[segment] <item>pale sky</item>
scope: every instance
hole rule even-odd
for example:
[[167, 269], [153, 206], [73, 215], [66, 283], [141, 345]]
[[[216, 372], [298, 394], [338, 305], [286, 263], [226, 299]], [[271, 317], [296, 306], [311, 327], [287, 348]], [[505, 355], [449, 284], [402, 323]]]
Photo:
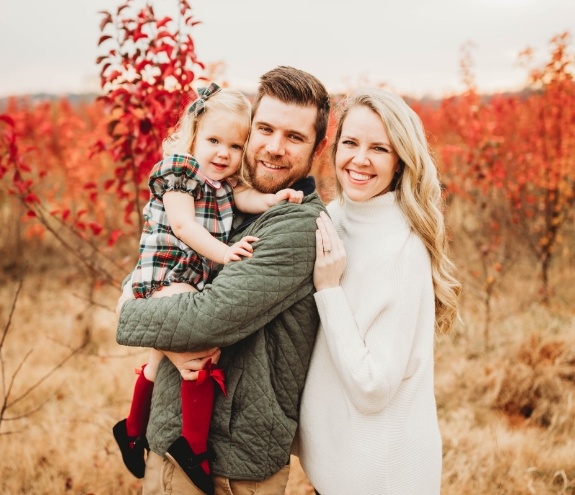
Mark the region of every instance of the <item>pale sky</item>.
[[[291, 65], [310, 72], [322, 80], [331, 92], [341, 91], [360, 84], [385, 83], [392, 89], [408, 96], [445, 96], [461, 89], [459, 67], [461, 46], [472, 41], [477, 85], [482, 92], [513, 90], [522, 87], [526, 80], [526, 71], [517, 65], [517, 53], [528, 47], [534, 48], [541, 59], [548, 57], [551, 37], [569, 30], [575, 47], [575, 0], [277, 0], [190, 0], [194, 16], [203, 23], [195, 28], [194, 38], [198, 57], [205, 62], [224, 61], [226, 65], [225, 79], [233, 86], [244, 91], [253, 91], [261, 74], [278, 65]], [[115, 0], [0, 0], [0, 96], [45, 92], [60, 94], [68, 92], [98, 92], [96, 57], [101, 53], [96, 45], [99, 34], [100, 10], [115, 10], [122, 2]], [[169, 14], [176, 4], [176, 0], [153, 0], [157, 12]]]

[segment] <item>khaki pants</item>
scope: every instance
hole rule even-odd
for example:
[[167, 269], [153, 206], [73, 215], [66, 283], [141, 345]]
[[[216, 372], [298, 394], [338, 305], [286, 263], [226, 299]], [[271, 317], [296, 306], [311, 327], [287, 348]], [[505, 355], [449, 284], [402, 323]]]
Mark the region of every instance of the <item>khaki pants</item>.
[[[168, 460], [150, 451], [147, 458], [145, 476], [143, 482], [143, 495], [204, 495], [201, 491], [190, 482], [187, 477]], [[284, 495], [289, 475], [290, 466], [288, 464], [277, 473], [262, 481], [252, 481], [232, 480], [219, 476], [214, 476], [215, 495]]]

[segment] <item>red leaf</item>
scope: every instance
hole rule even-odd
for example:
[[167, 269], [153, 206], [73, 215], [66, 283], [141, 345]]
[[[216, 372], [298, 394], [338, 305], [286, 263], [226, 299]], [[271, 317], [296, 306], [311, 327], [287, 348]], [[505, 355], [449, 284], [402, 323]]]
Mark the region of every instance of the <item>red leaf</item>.
[[144, 59], [135, 66], [135, 70], [139, 73], [140, 72], [147, 66], [151, 64], [152, 63], [148, 60]]
[[169, 17], [167, 16], [165, 17], [159, 21], [158, 21], [156, 25], [158, 29], [162, 28], [163, 27], [173, 20]]
[[132, 39], [134, 42], [139, 40], [140, 39], [147, 39], [148, 37], [145, 33], [139, 32], [135, 34], [134, 35]]
[[38, 197], [33, 193], [30, 193], [24, 197], [24, 202], [32, 204], [36, 203], [40, 203], [40, 201]]
[[1, 114], [3, 115], [0, 115], [0, 121], [3, 121], [9, 125], [9, 126], [14, 127], [15, 125], [15, 123], [13, 119], [9, 116], [5, 114]]
[[110, 14], [108, 13], [106, 13], [106, 15], [102, 20], [100, 24], [100, 31], [103, 31], [106, 25], [111, 22], [112, 19]]
[[108, 240], [108, 246], [111, 247], [115, 244], [118, 239], [122, 234], [120, 230], [119, 229], [115, 229], [117, 230], [112, 231]]
[[107, 40], [112, 38], [112, 36], [108, 35], [104, 35], [100, 37], [98, 41], [97, 46], [101, 45], [103, 42]]
[[98, 224], [94, 222], [90, 222], [88, 225], [94, 235], [98, 235], [103, 229], [103, 227]]
[[33, 218], [37, 217], [36, 213], [34, 211], [28, 210], [26, 213], [26, 217]]
[[108, 81], [112, 81], [116, 79], [122, 75], [120, 71], [116, 70], [106, 76], [106, 78]]

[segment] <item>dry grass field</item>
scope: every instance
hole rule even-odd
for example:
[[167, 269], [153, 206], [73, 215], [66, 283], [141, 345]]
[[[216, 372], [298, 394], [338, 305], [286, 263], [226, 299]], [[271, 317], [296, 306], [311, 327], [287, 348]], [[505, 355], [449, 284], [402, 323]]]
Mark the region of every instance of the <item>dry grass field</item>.
[[[29, 263], [24, 272], [22, 263], [8, 262], [22, 256], [5, 256], [0, 287], [0, 351], [2, 375], [0, 437], [0, 493], [4, 495], [85, 494], [139, 494], [140, 483], [125, 470], [111, 433], [111, 426], [126, 414], [135, 376], [132, 370], [147, 358], [144, 350], [123, 348], [115, 344], [115, 317], [112, 311], [119, 291], [108, 286], [94, 287], [91, 279], [69, 259], [50, 252], [40, 243], [23, 256]], [[489, 342], [485, 341], [480, 295], [467, 289], [462, 302], [460, 323], [454, 335], [436, 343], [436, 391], [444, 446], [443, 495], [510, 495], [575, 495], [575, 262], [569, 253], [558, 259], [553, 274], [555, 293], [547, 307], [537, 303], [537, 288], [529, 275], [533, 267], [527, 262], [506, 278], [495, 298]], [[288, 495], [313, 493], [295, 459]], [[17, 297], [19, 279], [23, 273], [22, 287]]]

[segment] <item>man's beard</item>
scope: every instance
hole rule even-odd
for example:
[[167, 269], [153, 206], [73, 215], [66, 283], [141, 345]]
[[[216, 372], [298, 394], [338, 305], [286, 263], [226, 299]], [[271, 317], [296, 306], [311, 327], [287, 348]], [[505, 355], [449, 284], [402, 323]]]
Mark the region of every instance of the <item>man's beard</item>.
[[[262, 172], [260, 167], [260, 173], [256, 174], [258, 170], [257, 163], [260, 157], [254, 157], [254, 161], [252, 164], [246, 156], [245, 167], [250, 184], [253, 188], [262, 193], [273, 194], [283, 189], [290, 187], [295, 182], [307, 176], [311, 170], [312, 158], [310, 157], [305, 173], [301, 176], [292, 176], [292, 166], [285, 167], [290, 172], [277, 178], [278, 174]], [[262, 160], [271, 162], [281, 166], [284, 165], [281, 161], [265, 158]]]

